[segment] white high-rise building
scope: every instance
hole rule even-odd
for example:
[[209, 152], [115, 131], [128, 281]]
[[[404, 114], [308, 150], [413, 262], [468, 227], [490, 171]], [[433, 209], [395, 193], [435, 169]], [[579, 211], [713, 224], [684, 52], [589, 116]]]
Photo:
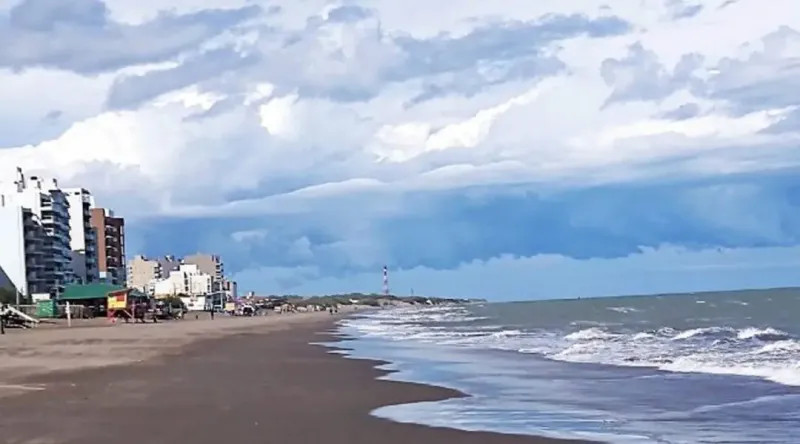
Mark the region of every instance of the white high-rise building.
[[72, 274], [71, 265], [69, 202], [55, 179], [45, 179], [33, 176], [28, 179], [24, 177], [22, 170], [18, 168], [13, 183], [6, 180], [0, 181], [0, 234], [3, 240], [3, 248], [0, 248], [0, 265], [13, 282], [18, 292], [27, 295], [58, 292], [63, 290], [63, 285], [70, 282]]
[[71, 261], [72, 271], [75, 282], [86, 283], [94, 282], [99, 280], [97, 240], [97, 233], [91, 222], [92, 210], [95, 206], [95, 199], [88, 190], [81, 188], [63, 189], [69, 203]]
[[0, 236], [3, 240], [3, 244], [0, 250], [0, 268], [4, 270], [5, 278], [13, 289], [22, 295], [40, 292], [39, 290], [47, 291], [44, 281], [45, 258], [42, 249], [44, 241], [44, 231], [38, 220], [31, 211], [16, 204], [6, 194], [0, 194]]

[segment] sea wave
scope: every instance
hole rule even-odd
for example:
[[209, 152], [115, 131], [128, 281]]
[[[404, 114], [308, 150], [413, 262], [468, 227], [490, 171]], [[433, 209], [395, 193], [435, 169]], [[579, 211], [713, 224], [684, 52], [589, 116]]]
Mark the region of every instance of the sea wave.
[[352, 333], [395, 340], [408, 340], [452, 346], [501, 350], [526, 354], [536, 354], [553, 360], [626, 366], [652, 367], [666, 371], [748, 376], [761, 378], [785, 385], [800, 386], [800, 339], [787, 332], [767, 326], [753, 326], [738, 328], [723, 325], [682, 329], [666, 326], [648, 330], [621, 330], [615, 326], [590, 325], [573, 323], [572, 330], [541, 329], [502, 325], [487, 324], [487, 318], [476, 316], [464, 307], [434, 307], [381, 310], [360, 317], [345, 319], [341, 325]]

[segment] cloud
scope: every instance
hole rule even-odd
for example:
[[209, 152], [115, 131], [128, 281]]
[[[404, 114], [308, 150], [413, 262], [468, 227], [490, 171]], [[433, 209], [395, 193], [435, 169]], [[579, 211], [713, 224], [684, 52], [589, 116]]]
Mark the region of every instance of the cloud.
[[701, 56], [697, 54], [684, 54], [674, 68], [669, 70], [663, 66], [654, 52], [645, 50], [641, 43], [637, 43], [629, 47], [628, 53], [624, 58], [618, 59], [610, 58], [604, 61], [601, 67], [601, 73], [606, 83], [615, 89], [606, 103], [612, 103], [616, 101], [635, 100], [652, 101], [666, 98], [683, 88], [689, 87], [693, 72], [699, 68], [703, 61]]
[[[90, 187], [102, 203], [129, 217], [130, 253], [161, 254], [217, 250], [249, 289], [301, 291], [366, 283], [384, 263], [411, 280], [437, 281], [436, 291], [466, 291], [459, 276], [508, 277], [508, 294], [525, 295], [525, 273], [538, 273], [554, 258], [607, 290], [626, 292], [623, 285], [603, 287], [587, 267], [635, 274], [641, 256], [676, 279], [683, 275], [704, 288], [723, 284], [719, 273], [702, 280], [673, 259], [677, 248], [710, 267], [718, 257], [704, 253], [725, 249], [742, 263], [742, 282], [760, 282], [785, 268], [746, 265], [768, 249], [793, 249], [798, 244], [799, 86], [800, 13], [795, 1], [777, 0], [766, 10], [751, 2], [679, 2], [567, 1], [554, 4], [457, 0], [436, 14], [409, 13], [430, 7], [424, 1], [276, 2], [268, 6], [189, 0], [60, 3], [28, 0], [7, 11], [0, 34], [16, 43], [0, 53], [4, 88], [0, 111], [0, 174], [19, 164], [31, 172], [57, 174], [63, 183]], [[573, 294], [579, 288], [549, 280], [545, 294]], [[631, 280], [629, 290], [646, 288], [643, 281]], [[654, 278], [651, 291], [671, 286]], [[42, 119], [56, 109], [58, 119]]]
[[247, 67], [255, 61], [253, 57], [248, 57], [239, 53], [234, 48], [221, 48], [203, 52], [187, 59], [181, 64], [173, 68], [153, 71], [144, 74], [124, 76], [117, 78], [111, 88], [107, 101], [107, 106], [112, 109], [134, 108], [146, 102], [169, 92], [185, 88], [206, 79], [219, 76], [227, 72]]
[[[234, 260], [246, 264], [258, 261], [268, 267], [325, 265], [340, 272], [375, 270], [386, 264], [398, 269], [411, 269], [419, 266], [437, 270], [456, 269], [465, 257], [485, 259], [507, 255], [518, 258], [557, 255], [583, 260], [624, 257], [666, 245], [681, 246], [688, 249], [791, 247], [800, 243], [800, 184], [796, 170], [780, 174], [732, 176], [724, 179], [667, 180], [545, 191], [540, 187], [522, 186], [434, 192], [371, 195], [356, 190], [351, 203], [336, 195], [318, 196], [320, 201], [334, 199], [334, 205], [314, 204], [311, 215], [276, 213], [265, 219], [257, 217], [239, 219], [234, 239], [247, 244], [247, 251], [238, 251]], [[220, 239], [214, 248], [225, 248], [225, 233], [232, 228], [228, 218], [199, 220], [179, 218], [154, 223], [154, 234], [150, 239], [149, 250], [176, 245], [167, 238], [180, 226], [205, 235], [186, 239], [182, 249], [188, 252], [202, 247], [212, 239]], [[340, 208], [355, 208], [355, 201], [363, 204], [355, 214], [341, 214]], [[303, 250], [303, 255], [286, 253]]]
[[667, 0], [666, 5], [669, 11], [670, 18], [674, 20], [686, 19], [691, 18], [699, 14], [703, 10], [704, 6], [701, 4], [683, 0]]
[[[796, 108], [800, 102], [800, 55], [800, 30], [786, 26], [782, 26], [761, 39], [759, 48], [752, 52], [745, 58], [723, 58], [712, 71], [713, 75], [708, 81], [705, 93], [709, 98], [721, 100], [728, 105], [731, 112], [739, 115], [769, 108]], [[761, 75], [762, 71], [771, 73], [768, 79]]]
[[34, 67], [54, 68], [89, 74], [113, 71], [129, 66], [167, 61], [185, 52], [195, 50], [210, 39], [219, 35], [229, 28], [255, 16], [260, 12], [260, 8], [254, 6], [233, 10], [210, 10], [184, 15], [162, 12], [154, 19], [134, 26], [111, 20], [108, 7], [101, 0], [75, 0], [67, 2], [56, 0], [25, 0], [10, 9], [5, 17], [0, 17], [0, 41], [5, 42], [0, 53], [0, 66], [18, 70]]
[[[418, 82], [422, 90], [410, 103], [417, 103], [444, 94], [474, 94], [488, 86], [512, 80], [536, 78], [553, 74], [566, 68], [557, 58], [543, 50], [553, 42], [581, 36], [606, 37], [630, 32], [630, 24], [616, 17], [590, 18], [580, 14], [554, 15], [531, 21], [505, 21], [483, 25], [462, 36], [443, 35], [424, 39], [386, 32], [374, 10], [351, 5], [324, 9], [320, 15], [309, 18], [303, 29], [281, 35], [263, 29], [254, 45], [262, 51], [245, 55], [231, 49], [200, 54], [177, 67], [147, 73], [119, 80], [108, 99], [112, 108], [135, 90], [143, 90], [143, 99], [205, 81], [211, 90], [240, 91], [266, 80], [282, 91], [296, 91], [300, 97], [321, 97], [343, 102], [367, 100], [374, 97], [387, 83]], [[236, 81], [221, 84], [212, 81], [232, 69], [237, 69]]]
[[666, 119], [677, 120], [685, 120], [693, 118], [698, 116], [701, 112], [699, 105], [695, 103], [687, 103], [681, 105], [675, 109], [662, 113], [661, 117]]

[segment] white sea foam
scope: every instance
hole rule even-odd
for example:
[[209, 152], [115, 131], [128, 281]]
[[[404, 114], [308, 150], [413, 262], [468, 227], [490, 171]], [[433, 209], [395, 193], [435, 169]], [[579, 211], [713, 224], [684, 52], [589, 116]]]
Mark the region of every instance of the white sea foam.
[[635, 308], [631, 307], [608, 307], [608, 310], [617, 312], [625, 314], [638, 312], [639, 310]]
[[780, 330], [769, 328], [762, 329], [749, 327], [741, 330], [737, 333], [737, 337], [744, 340], [751, 339], [755, 339], [767, 341], [783, 340], [789, 338], [789, 334]]
[[698, 328], [686, 330], [679, 333], [670, 338], [673, 340], [685, 340], [700, 336], [705, 336], [728, 332], [732, 331], [732, 329], [725, 327], [708, 327], [704, 328]]
[[581, 330], [567, 335], [563, 338], [570, 341], [591, 340], [597, 340], [608, 339], [616, 337], [616, 335], [606, 332], [601, 329], [597, 327], [593, 327], [587, 329]]
[[586, 328], [586, 323], [573, 322], [574, 331], [509, 328], [498, 325], [485, 325], [471, 326], [471, 322], [487, 320], [475, 316], [466, 309], [458, 307], [433, 307], [377, 311], [365, 317], [344, 320], [344, 326], [362, 335], [397, 340], [410, 340], [443, 345], [474, 348], [493, 349], [538, 354], [551, 359], [572, 362], [651, 367], [673, 372], [691, 372], [730, 375], [753, 376], [787, 385], [800, 386], [800, 339], [784, 331], [769, 327], [734, 328], [726, 326], [716, 326], [679, 330], [669, 327], [646, 331], [619, 331], [596, 325]]

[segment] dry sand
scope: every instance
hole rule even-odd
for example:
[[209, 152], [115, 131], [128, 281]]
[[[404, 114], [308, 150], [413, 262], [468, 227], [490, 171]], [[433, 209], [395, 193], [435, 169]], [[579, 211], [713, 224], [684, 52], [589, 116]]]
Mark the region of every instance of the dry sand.
[[196, 315], [192, 312], [184, 320], [141, 324], [119, 322], [114, 325], [105, 319], [75, 320], [69, 328], [64, 320], [45, 323], [31, 330], [8, 329], [7, 334], [0, 337], [0, 397], [37, 390], [40, 386], [20, 384], [20, 379], [48, 373], [138, 362], [166, 354], [179, 352], [186, 345], [200, 339], [218, 338], [254, 329], [263, 332], [288, 328], [292, 325], [312, 319], [329, 318], [330, 314], [323, 312], [301, 313], [247, 317], [216, 316], [212, 321], [208, 313], [202, 312]]

